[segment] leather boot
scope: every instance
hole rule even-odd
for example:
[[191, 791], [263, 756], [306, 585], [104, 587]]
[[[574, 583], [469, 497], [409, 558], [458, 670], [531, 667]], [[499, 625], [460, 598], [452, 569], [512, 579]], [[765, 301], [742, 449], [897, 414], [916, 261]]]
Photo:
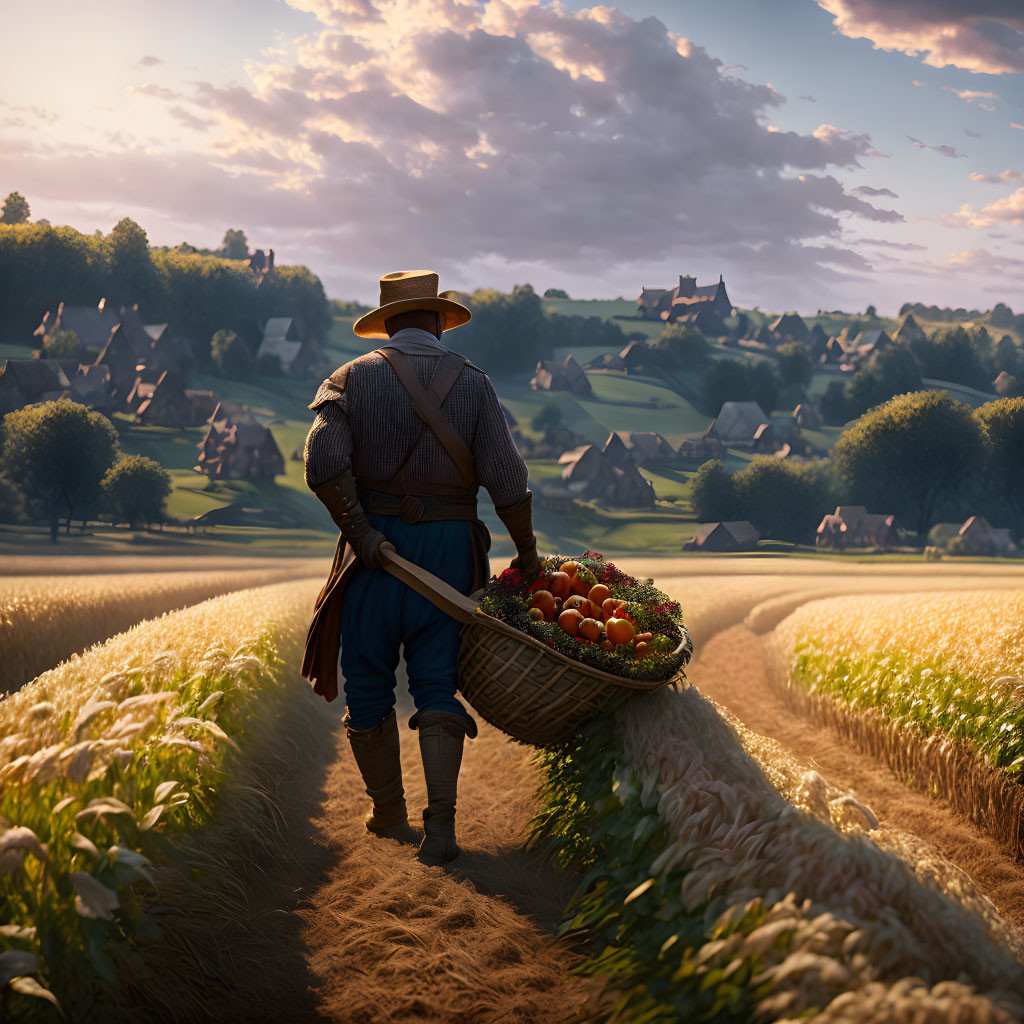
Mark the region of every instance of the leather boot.
[[393, 708], [381, 722], [367, 730], [355, 730], [348, 726], [349, 716], [344, 719], [352, 751], [366, 788], [366, 793], [373, 799], [373, 809], [365, 820], [366, 829], [377, 836], [406, 840], [413, 839], [414, 835], [408, 823], [402, 778], [398, 727], [396, 714]]
[[418, 729], [421, 754], [427, 791], [428, 804], [423, 813], [424, 837], [418, 850], [423, 859], [434, 862], [451, 861], [459, 854], [454, 828], [458, 776], [460, 770], [465, 736], [476, 737], [477, 729], [474, 720], [467, 715], [441, 711], [430, 710], [416, 713], [410, 722], [410, 727]]

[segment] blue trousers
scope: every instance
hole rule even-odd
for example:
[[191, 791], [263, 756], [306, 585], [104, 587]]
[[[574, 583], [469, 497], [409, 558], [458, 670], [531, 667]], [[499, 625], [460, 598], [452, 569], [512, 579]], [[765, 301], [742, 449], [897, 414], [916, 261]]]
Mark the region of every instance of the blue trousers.
[[[438, 710], [467, 715], [465, 708], [456, 697], [460, 624], [383, 569], [369, 569], [359, 564], [346, 583], [342, 608], [340, 664], [351, 729], [367, 730], [383, 720], [395, 705], [396, 670], [401, 647], [405, 658], [410, 692], [417, 711]], [[394, 544], [398, 554], [436, 575], [461, 592], [469, 593], [473, 583], [472, 528], [468, 521], [437, 521], [409, 524], [398, 516], [370, 515], [370, 523]]]

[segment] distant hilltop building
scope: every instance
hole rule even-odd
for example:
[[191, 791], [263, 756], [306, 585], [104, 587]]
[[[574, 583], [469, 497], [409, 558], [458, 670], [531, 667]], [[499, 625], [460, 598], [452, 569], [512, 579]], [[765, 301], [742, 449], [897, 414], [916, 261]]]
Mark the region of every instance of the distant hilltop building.
[[731, 315], [732, 306], [722, 275], [717, 284], [699, 286], [694, 276], [681, 276], [677, 287], [670, 289], [651, 289], [644, 287], [637, 301], [637, 316], [647, 319], [659, 319], [669, 322], [694, 319], [700, 314], [714, 313], [721, 318]]

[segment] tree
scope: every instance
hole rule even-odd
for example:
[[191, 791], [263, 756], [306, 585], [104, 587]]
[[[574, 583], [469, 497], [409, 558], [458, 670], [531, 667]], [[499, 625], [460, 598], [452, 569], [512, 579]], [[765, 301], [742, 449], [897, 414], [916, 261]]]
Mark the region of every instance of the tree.
[[906, 345], [893, 345], [873, 355], [865, 365], [859, 368], [846, 388], [846, 399], [845, 420], [861, 414], [870, 408], [883, 403], [895, 395], [921, 390], [922, 382], [919, 363], [911, 350]]
[[44, 337], [42, 347], [42, 357], [51, 359], [76, 358], [83, 350], [77, 334], [73, 330], [57, 329]]
[[1024, 420], [1024, 398], [1016, 397], [989, 402], [975, 410], [975, 415], [983, 427], [986, 449], [985, 478], [986, 490], [991, 494], [997, 495], [1005, 504], [1018, 538], [1024, 537]]
[[814, 369], [809, 351], [806, 345], [793, 342], [788, 342], [778, 347], [776, 351], [778, 359], [778, 370], [784, 384], [802, 392], [810, 384]]
[[839, 426], [844, 424], [851, 418], [849, 414], [849, 404], [846, 385], [843, 381], [834, 380], [829, 382], [819, 404], [824, 423], [831, 426]]
[[853, 502], [895, 514], [904, 525], [914, 528], [922, 540], [935, 520], [940, 499], [957, 494], [985, 462], [984, 429], [969, 406], [940, 391], [924, 391], [899, 396], [864, 414], [841, 435], [830, 453], [837, 477], [847, 486]]
[[225, 258], [235, 260], [249, 260], [249, 247], [245, 232], [239, 229], [227, 229], [222, 242], [221, 251]]
[[538, 432], [543, 432], [558, 427], [562, 424], [563, 414], [561, 407], [556, 402], [546, 402], [531, 419], [531, 427]]
[[676, 323], [667, 326], [659, 337], [665, 349], [671, 356], [672, 362], [684, 370], [696, 368], [705, 365], [709, 357], [709, 346], [705, 335], [697, 328], [691, 324]]
[[55, 542], [61, 514], [67, 514], [67, 533], [76, 508], [88, 507], [99, 492], [100, 482], [119, 454], [118, 437], [113, 424], [103, 415], [63, 397], [57, 400], [30, 406], [8, 414], [3, 421], [5, 437], [0, 455], [3, 470], [12, 482], [30, 499], [39, 503], [50, 524], [51, 540]]
[[731, 478], [735, 494], [736, 515], [753, 523], [763, 537], [800, 543], [811, 541], [824, 513], [835, 506], [834, 491], [824, 461], [800, 465], [769, 456], [758, 456]]
[[112, 299], [119, 304], [141, 304], [144, 308], [149, 306], [156, 291], [156, 283], [147, 235], [143, 228], [128, 217], [120, 219], [107, 238], [110, 266]]
[[26, 198], [19, 192], [13, 191], [5, 198], [0, 215], [0, 224], [20, 224], [28, 222], [30, 217], [30, 207]]
[[124, 456], [103, 475], [101, 483], [105, 504], [114, 517], [114, 522], [127, 521], [132, 530], [137, 529], [139, 525], [162, 521], [166, 512], [165, 503], [172, 490], [171, 478], [168, 472], [155, 460], [140, 455]]
[[554, 299], [569, 299], [569, 295], [564, 289], [556, 288], [547, 288], [543, 294], [543, 298]]
[[976, 332], [973, 336], [962, 326], [938, 332], [929, 344], [915, 347], [924, 377], [962, 384], [987, 391], [991, 391], [991, 382], [995, 375], [992, 363], [991, 340], [987, 333]]
[[747, 371], [749, 386], [749, 395], [752, 400], [758, 403], [765, 412], [770, 415], [772, 410], [776, 408], [781, 388], [781, 380], [775, 366], [766, 361], [758, 361], [750, 366]]
[[696, 517], [702, 522], [729, 521], [735, 518], [736, 510], [736, 497], [732, 477], [721, 460], [713, 459], [701, 464], [693, 480], [691, 500]]
[[713, 415], [717, 414], [723, 404], [727, 401], [743, 401], [750, 400], [750, 387], [746, 364], [740, 360], [727, 358], [713, 360], [705, 373], [703, 385], [703, 393], [706, 410]]
[[1006, 334], [1002, 336], [996, 346], [995, 353], [995, 369], [1000, 372], [1005, 371], [1012, 375], [1017, 375], [1021, 367], [1021, 357], [1019, 348], [1010, 335]]
[[865, 316], [870, 319], [873, 320], [877, 318], [877, 311], [875, 306], [872, 304], [867, 306], [865, 313]]
[[222, 329], [216, 332], [211, 339], [211, 358], [219, 374], [224, 377], [237, 380], [245, 379], [251, 375], [253, 367], [253, 357], [248, 347], [236, 332]]

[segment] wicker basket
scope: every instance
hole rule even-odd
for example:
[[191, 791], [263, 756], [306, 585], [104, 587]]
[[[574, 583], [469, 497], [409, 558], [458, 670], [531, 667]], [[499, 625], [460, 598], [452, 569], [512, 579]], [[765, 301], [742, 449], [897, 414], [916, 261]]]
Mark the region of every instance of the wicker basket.
[[[503, 622], [481, 612], [474, 595], [469, 598], [421, 568], [391, 552], [386, 552], [387, 570], [463, 624], [459, 664], [459, 688], [474, 710], [484, 719], [517, 740], [535, 746], [547, 746], [566, 740], [582, 723], [622, 703], [632, 692], [653, 690], [670, 683], [678, 685], [685, 679], [681, 669], [669, 679], [642, 683], [581, 664]], [[693, 648], [686, 630], [676, 652], [683, 654], [685, 665]]]

